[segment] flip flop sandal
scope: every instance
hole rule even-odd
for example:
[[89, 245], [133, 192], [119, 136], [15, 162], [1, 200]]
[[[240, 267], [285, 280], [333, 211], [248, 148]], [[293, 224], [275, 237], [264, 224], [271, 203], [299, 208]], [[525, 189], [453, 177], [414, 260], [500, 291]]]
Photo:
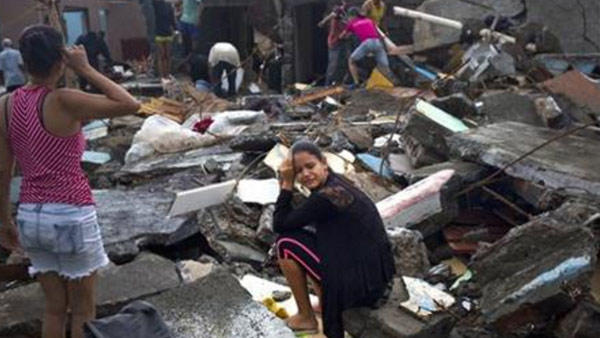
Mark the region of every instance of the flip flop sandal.
[[298, 337], [299, 336], [309, 335], [318, 334], [319, 332], [318, 326], [317, 328], [308, 329], [304, 328], [293, 328], [286, 324], [286, 326], [292, 330], [294, 334]]
[[295, 337], [307, 337], [311, 335], [314, 335], [319, 333], [319, 330], [317, 329], [292, 329], [293, 333], [297, 336]]

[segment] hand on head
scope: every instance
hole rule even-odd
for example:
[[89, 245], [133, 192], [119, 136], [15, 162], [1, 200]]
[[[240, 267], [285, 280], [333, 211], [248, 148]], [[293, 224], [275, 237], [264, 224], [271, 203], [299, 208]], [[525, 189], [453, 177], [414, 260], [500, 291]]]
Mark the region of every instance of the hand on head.
[[279, 169], [279, 173], [282, 181], [282, 185], [287, 186], [293, 186], [294, 181], [295, 177], [295, 173], [294, 169], [292, 156], [291, 151], [290, 153], [282, 163]]
[[70, 68], [76, 72], [79, 73], [83, 71], [90, 66], [89, 63], [86, 52], [84, 47], [80, 45], [70, 47], [66, 47], [63, 51], [63, 55], [66, 66]]

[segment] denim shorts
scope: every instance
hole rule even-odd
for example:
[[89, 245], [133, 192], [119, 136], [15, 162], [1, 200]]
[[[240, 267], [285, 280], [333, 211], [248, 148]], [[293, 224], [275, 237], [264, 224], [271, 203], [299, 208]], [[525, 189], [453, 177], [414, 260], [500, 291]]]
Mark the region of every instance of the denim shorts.
[[39, 273], [56, 272], [62, 277], [70, 279], [76, 279], [87, 277], [100, 268], [107, 265], [109, 261], [104, 249], [94, 206], [78, 206], [63, 204], [21, 204], [18, 210], [17, 221], [21, 243], [33, 264], [29, 271], [32, 276]]
[[389, 60], [384, 46], [382, 42], [378, 39], [367, 39], [360, 44], [354, 51], [351, 55], [351, 60], [355, 62], [360, 60], [371, 54], [374, 56], [378, 66], [383, 67], [389, 67]]

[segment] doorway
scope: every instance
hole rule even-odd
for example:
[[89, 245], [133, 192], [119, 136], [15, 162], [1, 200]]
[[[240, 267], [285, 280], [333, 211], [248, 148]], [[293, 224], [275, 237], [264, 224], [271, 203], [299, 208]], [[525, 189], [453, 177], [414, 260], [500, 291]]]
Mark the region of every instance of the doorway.
[[308, 83], [318, 80], [322, 82], [327, 66], [328, 59], [327, 38], [327, 29], [318, 27], [317, 25], [327, 10], [326, 3], [322, 2], [315, 2], [296, 6], [293, 13], [295, 30], [294, 38], [295, 62], [295, 79], [297, 82]]
[[63, 17], [65, 21], [67, 37], [66, 36], [68, 45], [73, 45], [78, 37], [88, 32], [89, 28], [88, 12], [87, 9], [71, 8], [66, 8], [63, 12]]

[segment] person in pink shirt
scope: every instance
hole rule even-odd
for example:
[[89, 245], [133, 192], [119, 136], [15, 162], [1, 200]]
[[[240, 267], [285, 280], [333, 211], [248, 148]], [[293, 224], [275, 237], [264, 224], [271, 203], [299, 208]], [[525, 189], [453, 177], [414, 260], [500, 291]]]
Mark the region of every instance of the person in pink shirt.
[[378, 67], [382, 74], [388, 75], [392, 73], [389, 66], [389, 60], [379, 32], [377, 27], [373, 21], [363, 15], [357, 7], [353, 7], [348, 10], [349, 21], [344, 32], [342, 33], [341, 38], [346, 38], [349, 34], [353, 34], [359, 39], [360, 44], [351, 55], [348, 62], [349, 69], [355, 84], [358, 85], [360, 81], [356, 63], [369, 55], [374, 55]]

